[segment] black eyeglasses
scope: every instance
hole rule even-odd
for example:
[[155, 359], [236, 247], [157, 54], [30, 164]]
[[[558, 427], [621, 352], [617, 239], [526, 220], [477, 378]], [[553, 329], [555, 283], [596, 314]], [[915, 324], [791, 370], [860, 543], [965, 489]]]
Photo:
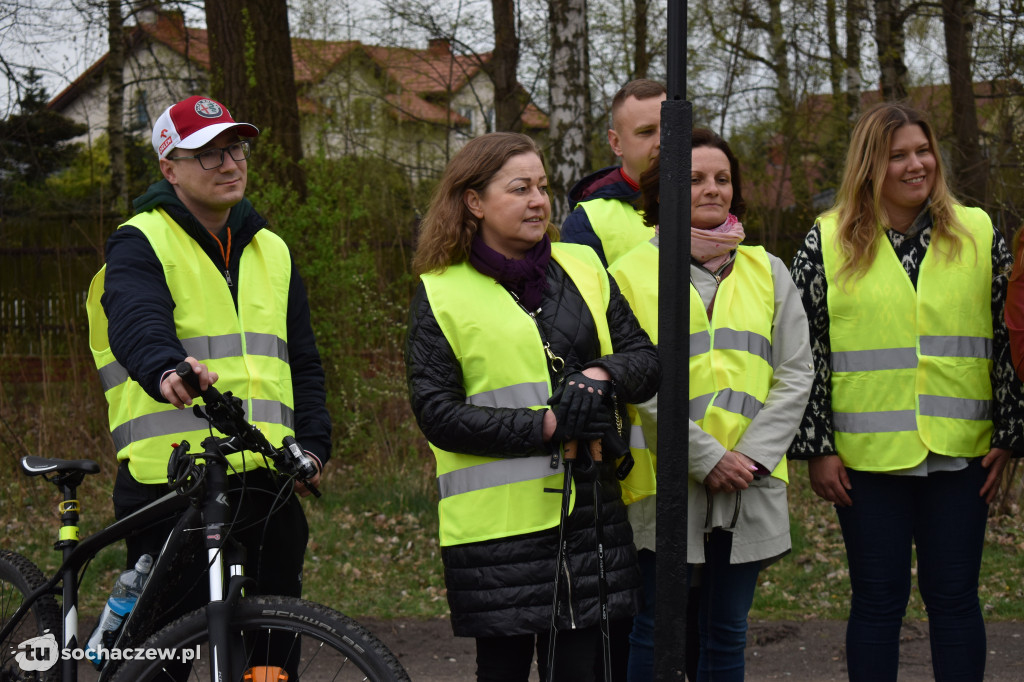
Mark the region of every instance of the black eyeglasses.
[[206, 150], [194, 155], [186, 156], [166, 157], [172, 161], [190, 159], [197, 159], [204, 170], [212, 170], [218, 168], [223, 165], [225, 153], [226, 151], [234, 161], [239, 162], [247, 160], [251, 153], [251, 143], [247, 140], [241, 140], [225, 147]]

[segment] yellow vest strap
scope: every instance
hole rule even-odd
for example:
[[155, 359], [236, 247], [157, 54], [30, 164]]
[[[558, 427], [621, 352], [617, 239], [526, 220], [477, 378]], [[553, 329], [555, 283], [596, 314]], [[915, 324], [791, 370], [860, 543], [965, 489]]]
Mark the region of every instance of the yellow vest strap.
[[172, 436], [187, 432], [205, 429], [208, 425], [204, 420], [195, 416], [191, 410], [168, 410], [143, 415], [127, 421], [112, 429], [111, 434], [115, 447], [118, 451], [131, 443], [155, 437]]
[[560, 472], [550, 467], [551, 458], [547, 456], [532, 456], [534, 457], [500, 459], [454, 470], [438, 476], [439, 495], [441, 499], [461, 494], [505, 485], [542, 479]]
[[[133, 442], [155, 437], [173, 437], [186, 432], [206, 429], [208, 425], [206, 421], [195, 416], [191, 410], [168, 410], [140, 416], [123, 423], [112, 430], [112, 440], [118, 450]], [[294, 411], [279, 401], [253, 399], [253, 414], [249, 416], [249, 420], [282, 425], [294, 429]]]
[[689, 399], [688, 405], [689, 419], [697, 421], [703, 418], [711, 401], [714, 396], [714, 391]]
[[127, 381], [129, 377], [127, 370], [117, 361], [113, 361], [98, 369], [99, 375], [103, 390], [105, 392]]
[[545, 405], [549, 395], [548, 384], [544, 382], [526, 382], [518, 384], [485, 391], [466, 397], [466, 403], [475, 406], [496, 408], [501, 407], [508, 407], [515, 408]]
[[911, 346], [906, 348], [891, 348], [871, 350], [833, 351], [831, 355], [831, 367], [834, 372], [852, 372], [875, 371], [899, 369], [916, 369], [918, 363], [917, 350]]
[[[241, 339], [238, 334], [227, 334], [223, 335], [196, 337], [182, 340], [182, 344], [188, 355], [206, 361], [241, 356], [243, 352]], [[286, 341], [276, 335], [256, 332], [245, 332], [246, 354], [276, 358], [288, 363], [289, 358]], [[129, 379], [128, 373], [120, 363], [114, 361], [99, 369], [100, 380], [105, 392]]]
[[894, 410], [890, 411], [860, 412], [853, 413], [845, 412], [833, 412], [833, 427], [838, 431], [849, 433], [889, 433], [896, 432], [917, 431], [916, 414], [914, 410]]
[[992, 420], [992, 400], [986, 400], [930, 395], [920, 395], [919, 409], [921, 414], [925, 416], [950, 418], [979, 421]]
[[920, 336], [921, 353], [925, 355], [948, 357], [966, 357], [992, 359], [993, 343], [992, 338], [963, 336]]
[[689, 356], [692, 357], [698, 356], [709, 352], [711, 348], [711, 341], [710, 332], [704, 330], [692, 333], [689, 335]]
[[643, 434], [642, 427], [638, 424], [631, 424], [629, 434], [629, 442], [628, 444], [630, 448], [639, 449], [646, 449], [647, 447], [646, 440]]
[[[242, 339], [239, 334], [223, 334], [225, 335], [196, 337], [182, 340], [182, 344], [188, 354], [198, 359], [219, 359], [239, 356], [243, 354]], [[256, 332], [245, 332], [244, 335], [247, 354], [265, 356], [288, 361], [287, 342], [276, 335]]]
[[729, 328], [720, 328], [715, 331], [715, 348], [721, 350], [733, 350], [746, 352], [759, 357], [771, 364], [771, 343], [767, 338], [760, 334], [751, 331], [737, 330]]
[[690, 399], [689, 404], [689, 418], [697, 422], [703, 417], [714, 395], [714, 401], [713, 406], [732, 413], [741, 415], [751, 420], [756, 416], [763, 406], [763, 402], [751, 395], [741, 391], [731, 389], [726, 387], [719, 391], [716, 397], [713, 392]]
[[290, 429], [294, 429], [294, 410], [287, 405], [279, 401], [263, 399], [252, 399], [252, 415], [248, 418], [252, 421], [263, 422], [275, 424], [282, 424]]

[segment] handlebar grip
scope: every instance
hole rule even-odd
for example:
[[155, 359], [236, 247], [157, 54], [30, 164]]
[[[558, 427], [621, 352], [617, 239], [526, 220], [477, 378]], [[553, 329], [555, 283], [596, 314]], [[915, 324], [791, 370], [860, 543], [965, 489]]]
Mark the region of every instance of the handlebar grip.
[[175, 373], [185, 382], [188, 387], [192, 389], [208, 403], [213, 402], [220, 402], [224, 399], [218, 389], [211, 385], [204, 391], [200, 388], [199, 379], [192, 367], [187, 361], [183, 360], [176, 366]]
[[[588, 442], [590, 456], [594, 462], [601, 462], [603, 453], [602, 444], [600, 439], [595, 439]], [[569, 460], [577, 460], [579, 441], [575, 440], [564, 442], [564, 459]]]

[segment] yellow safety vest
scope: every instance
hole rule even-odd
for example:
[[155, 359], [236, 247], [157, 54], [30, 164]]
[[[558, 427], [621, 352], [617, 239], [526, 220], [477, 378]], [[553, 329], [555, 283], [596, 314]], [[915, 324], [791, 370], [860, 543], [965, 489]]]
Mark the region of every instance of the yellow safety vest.
[[579, 204], [587, 215], [594, 232], [601, 241], [606, 262], [610, 264], [639, 244], [650, 240], [655, 234], [654, 228], [644, 224], [642, 212], [638, 211], [628, 202], [612, 198], [603, 198], [584, 201]]
[[819, 218], [830, 321], [833, 423], [837, 450], [845, 465], [863, 471], [888, 471], [914, 467], [931, 452], [951, 456], [973, 457], [987, 453], [993, 431], [991, 373], [993, 333], [990, 302], [992, 281], [991, 254], [993, 231], [989, 217], [982, 210], [956, 206], [956, 215], [974, 239], [964, 238], [958, 261], [950, 262], [941, 255], [942, 243], [933, 241], [922, 260], [916, 290], [886, 237], [879, 233], [877, 253], [869, 269], [860, 277], [840, 283], [835, 279], [844, 257], [836, 245], [837, 217], [834, 213]]
[[[654, 344], [658, 344], [658, 291], [659, 251], [651, 239], [638, 245], [610, 265], [609, 270], [631, 307], [641, 326], [648, 334]], [[629, 447], [634, 459], [634, 467], [622, 482], [623, 498], [627, 505], [656, 493], [656, 481], [657, 459], [647, 446], [641, 426], [641, 419], [634, 405], [627, 405], [631, 425], [629, 441]]]
[[[435, 317], [461, 367], [467, 404], [483, 407], [544, 409], [551, 392], [547, 358], [536, 320], [524, 311], [502, 285], [464, 261], [441, 272], [423, 274], [422, 280]], [[544, 490], [562, 488], [563, 471], [551, 469], [549, 456], [497, 458], [449, 452], [430, 444], [435, 456], [440, 497], [439, 506], [440, 545], [448, 546], [517, 535], [554, 527], [559, 519], [561, 496]], [[610, 293], [608, 277], [594, 251], [585, 245], [552, 243], [552, 256], [578, 287], [596, 324], [602, 354], [612, 353], [606, 314]], [[571, 505], [576, 501], [573, 487]]]
[[[287, 308], [291, 266], [287, 245], [269, 230], [260, 230], [243, 252], [239, 266], [237, 311], [223, 275], [198, 244], [160, 208], [133, 217], [128, 223], [143, 232], [164, 268], [166, 282], [176, 301], [173, 313], [177, 334], [186, 352], [220, 375], [216, 386], [221, 392], [230, 391], [245, 402], [247, 417], [275, 444], [285, 436], [293, 434], [294, 422], [292, 382], [287, 350]], [[194, 452], [209, 433], [209, 423], [194, 416], [190, 409], [179, 410], [166, 403], [154, 401], [114, 358], [107, 336], [107, 319], [101, 304], [105, 275], [105, 265], [91, 281], [87, 302], [91, 348], [108, 403], [108, 417], [118, 460], [128, 460], [132, 477], [143, 483], [165, 483], [172, 441], [188, 440]], [[235, 470], [271, 465], [252, 453], [238, 453], [227, 458]]]
[[[771, 362], [771, 334], [774, 311], [774, 282], [767, 254], [762, 247], [739, 247], [732, 272], [724, 279], [716, 296], [713, 320], [708, 320], [704, 304], [695, 288], [690, 286], [690, 373], [689, 418], [729, 449], [733, 448], [763, 404], [770, 388], [773, 374]], [[649, 242], [634, 249], [609, 268], [642, 326], [658, 344], [658, 294], [659, 250]], [[632, 502], [655, 493], [657, 457], [645, 447], [641, 431], [639, 440], [630, 439], [636, 465], [623, 483], [624, 497]], [[773, 472], [773, 476], [788, 483], [787, 460], [784, 456]], [[639, 430], [639, 416], [634, 408], [630, 414], [634, 433]]]
[[[739, 246], [732, 271], [721, 283], [716, 295], [711, 320], [696, 288], [690, 284], [690, 307], [689, 418], [729, 450], [733, 450], [750, 423], [762, 408], [770, 390], [773, 376], [771, 349], [775, 294], [771, 264], [763, 247]], [[770, 475], [789, 484], [787, 459], [784, 455]]]

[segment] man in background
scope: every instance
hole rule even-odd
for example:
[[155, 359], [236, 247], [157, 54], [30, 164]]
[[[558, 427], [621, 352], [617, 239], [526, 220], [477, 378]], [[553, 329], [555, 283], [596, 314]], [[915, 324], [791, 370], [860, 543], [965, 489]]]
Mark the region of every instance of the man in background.
[[641, 214], [633, 205], [640, 199], [639, 178], [660, 151], [660, 128], [661, 102], [666, 99], [666, 89], [661, 83], [647, 79], [639, 79], [627, 83], [614, 96], [611, 107], [611, 127], [607, 132], [610, 148], [621, 160], [621, 165], [606, 167], [580, 180], [569, 192], [570, 214], [561, 227], [561, 241], [590, 245], [606, 266], [638, 244], [654, 237], [654, 229], [644, 225]]

